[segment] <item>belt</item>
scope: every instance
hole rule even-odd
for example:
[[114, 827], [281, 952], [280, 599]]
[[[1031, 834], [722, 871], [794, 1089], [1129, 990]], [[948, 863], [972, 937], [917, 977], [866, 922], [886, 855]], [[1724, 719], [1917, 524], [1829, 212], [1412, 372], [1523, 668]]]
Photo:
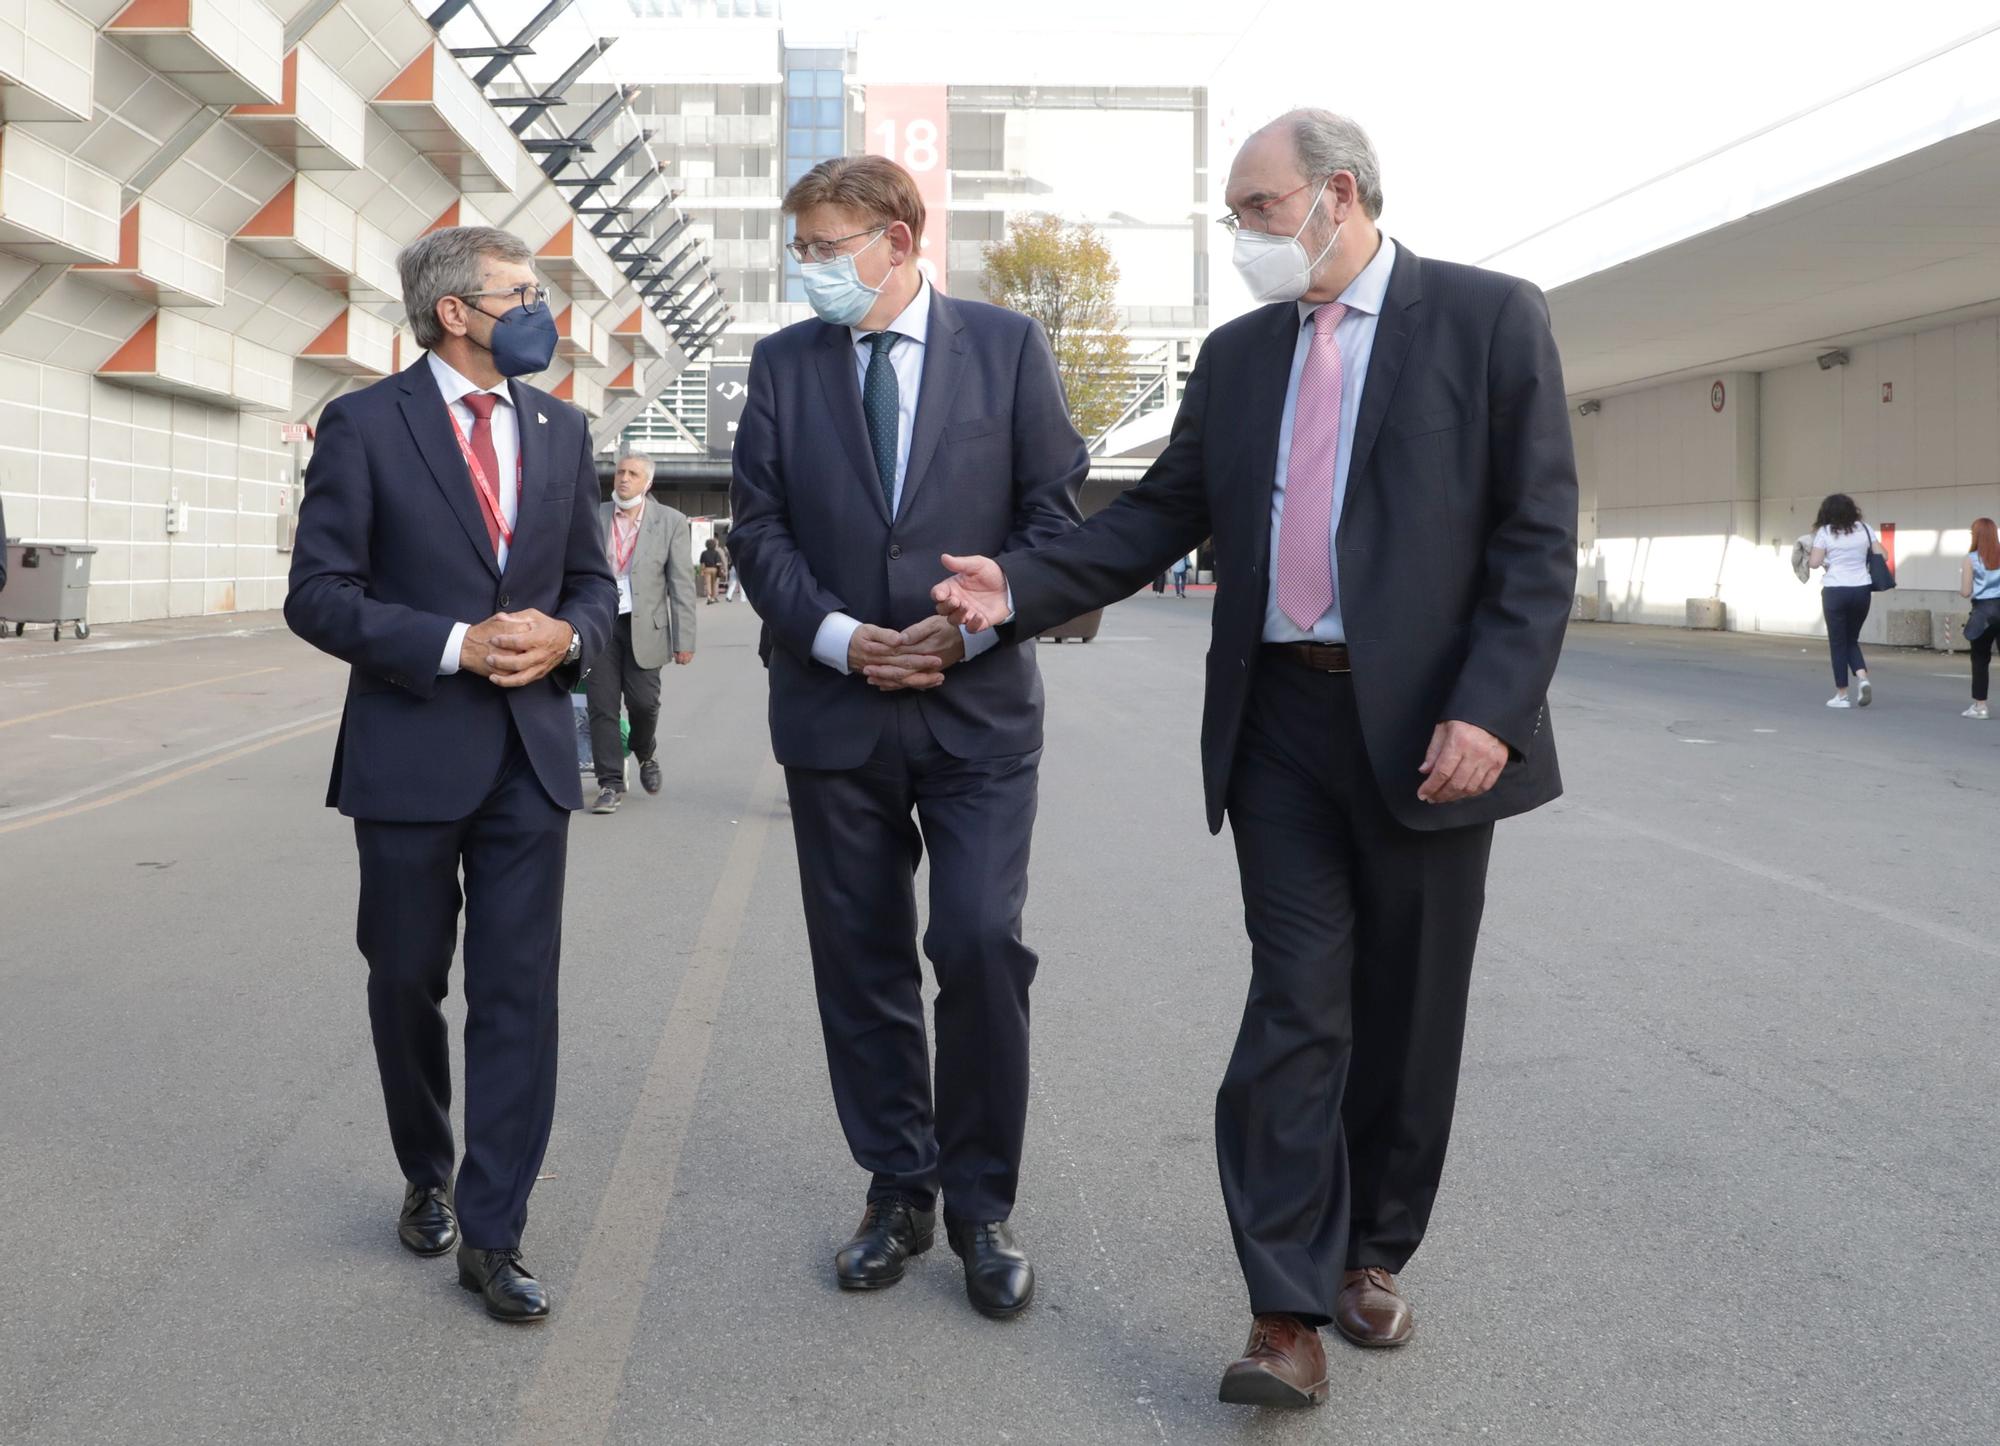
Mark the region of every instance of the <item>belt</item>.
[[1267, 657], [1281, 658], [1298, 666], [1314, 672], [1344, 674], [1352, 672], [1348, 648], [1343, 644], [1326, 644], [1307, 642], [1290, 643], [1266, 643], [1261, 647]]

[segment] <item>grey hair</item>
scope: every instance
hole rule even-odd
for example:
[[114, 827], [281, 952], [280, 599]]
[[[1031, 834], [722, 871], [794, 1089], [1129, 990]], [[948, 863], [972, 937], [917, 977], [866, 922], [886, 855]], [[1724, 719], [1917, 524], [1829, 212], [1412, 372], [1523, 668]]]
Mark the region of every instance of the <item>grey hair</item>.
[[642, 464], [645, 475], [649, 485], [655, 475], [656, 467], [655, 459], [646, 453], [635, 450], [626, 450], [619, 455], [616, 462], [621, 464], [625, 461], [634, 461]]
[[437, 303], [449, 296], [463, 296], [481, 289], [483, 262], [532, 264], [534, 254], [524, 242], [508, 231], [486, 226], [462, 226], [436, 229], [412, 242], [399, 253], [397, 262], [407, 319], [418, 345], [427, 350], [434, 349], [448, 335], [437, 315]]
[[1360, 203], [1371, 220], [1379, 218], [1383, 205], [1379, 160], [1368, 136], [1358, 123], [1334, 112], [1317, 108], [1300, 108], [1274, 124], [1289, 123], [1302, 169], [1308, 177], [1329, 176], [1340, 170], [1353, 174]]

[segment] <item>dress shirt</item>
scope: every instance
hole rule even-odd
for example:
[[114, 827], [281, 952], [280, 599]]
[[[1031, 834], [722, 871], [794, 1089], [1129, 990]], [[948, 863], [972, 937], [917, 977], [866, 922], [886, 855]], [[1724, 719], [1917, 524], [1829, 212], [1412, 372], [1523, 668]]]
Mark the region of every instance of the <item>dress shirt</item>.
[[[1376, 331], [1396, 253], [1395, 243], [1384, 235], [1375, 255], [1337, 300], [1348, 309], [1333, 331], [1341, 359], [1341, 403], [1330, 524], [1336, 539], [1348, 483], [1353, 440]], [[1303, 631], [1282, 611], [1277, 598], [1279, 539], [1299, 387], [1314, 333], [1312, 317], [1322, 303], [1297, 302], [1299, 328], [1282, 411], [1270, 517], [1270, 566], [1263, 640], [1276, 643], [1307, 641], [1336, 644], [1345, 641], [1339, 585], [1337, 546], [1330, 546], [1329, 557], [1334, 576], [1333, 605], [1311, 630]]]
[[[484, 390], [460, 374], [433, 351], [427, 355], [430, 368], [453, 417], [469, 444], [476, 418], [461, 400], [465, 395], [485, 390], [499, 399], [500, 404], [494, 408], [490, 420], [492, 443], [500, 476], [491, 480], [498, 489], [501, 513], [510, 531], [516, 524], [519, 507], [519, 425], [510, 389], [506, 382]], [[437, 670], [441, 676], [458, 672], [462, 645], [472, 623], [460, 621], [451, 631]], [[498, 547], [498, 565], [504, 572], [510, 545], [503, 534]], [[466, 485], [477, 488], [468, 475]], [[475, 496], [475, 505], [484, 508]]]
[[[931, 289], [927, 279], [922, 281], [914, 298], [884, 329], [904, 337], [888, 353], [898, 387], [898, 436], [894, 477], [893, 514], [900, 514], [926, 352]], [[842, 612], [831, 612], [824, 618], [813, 643], [813, 658], [844, 674], [849, 672], [848, 654], [853, 634], [861, 626], [860, 621]], [[859, 387], [865, 391], [867, 370], [872, 356], [871, 331], [850, 327]], [[997, 644], [994, 633], [970, 634], [961, 629], [967, 662]]]
[[[614, 496], [612, 528], [607, 536], [607, 560], [611, 563], [619, 593], [619, 615], [630, 615], [633, 611], [633, 596], [631, 574], [633, 564], [636, 560], [637, 536], [645, 511], [645, 503], [642, 496], [641, 505], [628, 513], [617, 508]], [[630, 519], [633, 531], [633, 552], [621, 570], [617, 563], [617, 552], [614, 544], [619, 532], [618, 522], [620, 518]]]

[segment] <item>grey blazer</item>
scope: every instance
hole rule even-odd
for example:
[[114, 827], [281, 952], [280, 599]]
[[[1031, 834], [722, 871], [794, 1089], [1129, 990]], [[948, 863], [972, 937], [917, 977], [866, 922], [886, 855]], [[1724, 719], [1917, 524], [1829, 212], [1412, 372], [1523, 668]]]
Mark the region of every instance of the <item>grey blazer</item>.
[[[695, 588], [689, 517], [651, 497], [642, 512], [638, 544], [632, 561], [632, 643], [635, 660], [641, 668], [654, 669], [664, 667], [675, 653], [693, 653], [696, 647]], [[600, 524], [608, 553], [615, 504], [608, 501], [600, 504]]]

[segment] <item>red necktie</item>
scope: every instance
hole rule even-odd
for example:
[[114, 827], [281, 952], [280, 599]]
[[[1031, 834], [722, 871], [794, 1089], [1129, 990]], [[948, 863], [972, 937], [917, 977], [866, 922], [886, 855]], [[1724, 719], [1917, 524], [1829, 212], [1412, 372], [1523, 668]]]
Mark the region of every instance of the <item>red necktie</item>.
[[485, 491], [474, 484], [491, 544], [498, 557], [501, 533], [496, 511], [501, 483], [497, 458], [493, 443], [491, 416], [500, 398], [485, 392], [469, 392], [460, 399], [475, 418], [468, 444], [494, 493], [490, 502]]

